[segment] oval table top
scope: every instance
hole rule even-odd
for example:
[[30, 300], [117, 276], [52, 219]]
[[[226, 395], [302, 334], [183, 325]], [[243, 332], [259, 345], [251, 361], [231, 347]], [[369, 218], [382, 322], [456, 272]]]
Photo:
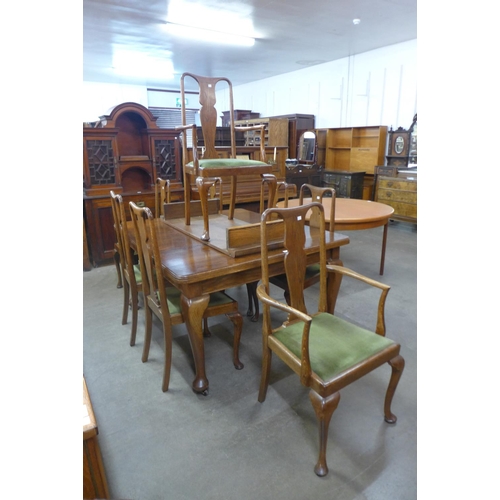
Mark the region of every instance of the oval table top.
[[[380, 225], [387, 222], [388, 218], [394, 213], [394, 209], [390, 206], [385, 204], [368, 200], [364, 200], [348, 198], [336, 198], [335, 213], [335, 225], [361, 225], [367, 223], [373, 223], [380, 222]], [[323, 198], [322, 203], [325, 209], [325, 221], [329, 222], [331, 198]], [[299, 206], [299, 198], [288, 200], [288, 207]], [[304, 198], [304, 203], [310, 203], [313, 198]], [[284, 207], [284, 201], [277, 203], [277, 207]]]

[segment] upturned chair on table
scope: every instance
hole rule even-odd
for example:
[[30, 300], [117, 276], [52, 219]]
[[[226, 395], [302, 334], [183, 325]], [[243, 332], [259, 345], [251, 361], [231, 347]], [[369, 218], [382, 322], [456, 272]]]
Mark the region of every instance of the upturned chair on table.
[[[276, 355], [299, 376], [301, 384], [311, 389], [309, 396], [319, 424], [319, 456], [314, 471], [319, 476], [325, 476], [328, 472], [326, 453], [329, 423], [340, 399], [340, 390], [387, 362], [392, 371], [384, 402], [384, 417], [386, 422], [395, 423], [397, 419], [391, 410], [392, 399], [404, 368], [404, 360], [400, 354], [400, 345], [385, 337], [384, 308], [389, 286], [366, 277], [342, 266], [327, 264], [326, 255], [324, 210], [320, 202], [313, 203], [292, 208], [275, 208], [266, 210], [262, 216], [261, 229], [262, 282], [257, 289], [257, 294], [263, 305], [263, 346], [262, 375], [258, 398], [260, 402], [265, 401], [270, 378], [272, 353]], [[327, 274], [340, 279], [344, 276], [359, 280], [380, 290], [375, 333], [327, 312]], [[271, 297], [270, 292], [269, 266], [274, 262], [268, 252], [267, 222], [277, 217], [283, 219], [284, 233], [285, 273], [288, 281], [289, 305]], [[304, 294], [307, 258], [304, 247], [308, 231], [319, 237], [320, 253], [320, 273], [318, 311], [312, 314], [307, 311]], [[273, 327], [272, 309], [286, 313], [289, 317], [281, 326]], [[305, 227], [305, 218], [309, 210], [314, 210], [319, 229]]]
[[[181, 95], [182, 126], [175, 127], [182, 132], [182, 140], [184, 171], [185, 224], [190, 225], [191, 215], [190, 208], [193, 197], [192, 188], [196, 186], [203, 210], [204, 228], [201, 240], [210, 241], [209, 221], [207, 205], [209, 190], [213, 184], [213, 177], [231, 177], [231, 186], [228, 219], [233, 219], [236, 201], [237, 177], [242, 175], [271, 173], [273, 166], [266, 162], [265, 148], [264, 125], [258, 125], [242, 127], [234, 125], [234, 116], [232, 86], [231, 81], [224, 77], [206, 77], [184, 72], [180, 80]], [[230, 130], [231, 150], [229, 158], [221, 158], [215, 146], [217, 118], [216, 101], [216, 87], [219, 82], [226, 82], [229, 91], [228, 100], [230, 116]], [[201, 158], [198, 152], [198, 142], [197, 126], [193, 124], [187, 124], [186, 117], [185, 92], [185, 79], [188, 77], [195, 80], [199, 88], [199, 101], [201, 106], [199, 114], [204, 143]], [[260, 150], [260, 160], [240, 159], [236, 157], [235, 130], [242, 131], [258, 131]], [[188, 157], [188, 130], [192, 135], [192, 161]]]
[[123, 325], [127, 323], [129, 306], [132, 311], [132, 320], [130, 340], [130, 346], [135, 345], [137, 327], [139, 303], [139, 294], [142, 290], [142, 277], [139, 265], [134, 263], [126, 226], [126, 219], [123, 199], [121, 195], [110, 191], [115, 229], [119, 243], [120, 258], [123, 280], [124, 296], [122, 320]]
[[[164, 342], [164, 369], [162, 387], [163, 392], [168, 390], [170, 377], [172, 357], [172, 326], [186, 322], [181, 311], [181, 295], [179, 290], [170, 286], [163, 277], [160, 250], [152, 212], [147, 207], [141, 208], [130, 201], [130, 210], [132, 217], [141, 270], [144, 277], [143, 283], [144, 305], [146, 324], [142, 361], [146, 363], [149, 354], [152, 330], [152, 315], [154, 314], [162, 323]], [[224, 314], [230, 319], [234, 326], [233, 353], [233, 363], [236, 369], [242, 369], [243, 365], [239, 359], [239, 347], [243, 321], [242, 317], [238, 311], [238, 303], [223, 291], [210, 294], [210, 301], [204, 315], [203, 319]]]

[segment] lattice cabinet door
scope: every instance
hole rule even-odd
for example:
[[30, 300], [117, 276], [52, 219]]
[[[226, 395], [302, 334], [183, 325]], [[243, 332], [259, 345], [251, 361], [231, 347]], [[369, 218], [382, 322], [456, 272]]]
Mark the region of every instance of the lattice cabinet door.
[[162, 179], [177, 180], [181, 180], [180, 169], [180, 150], [178, 137], [174, 136], [170, 137], [153, 138], [153, 151], [156, 170], [156, 175]]
[[116, 157], [113, 139], [95, 138], [87, 138], [84, 142], [84, 157], [86, 157], [87, 170], [86, 174], [88, 178], [84, 179], [87, 188], [106, 185], [112, 185], [117, 182], [116, 175]]

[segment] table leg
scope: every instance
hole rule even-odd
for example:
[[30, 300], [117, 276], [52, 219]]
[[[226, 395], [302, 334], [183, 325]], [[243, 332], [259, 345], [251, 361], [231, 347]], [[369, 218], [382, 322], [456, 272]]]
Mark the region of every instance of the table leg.
[[383, 275], [384, 271], [385, 257], [387, 234], [389, 222], [388, 220], [384, 226], [383, 234], [382, 247], [381, 255], [380, 270], [379, 275]]
[[209, 383], [205, 371], [204, 343], [203, 336], [203, 315], [207, 308], [210, 299], [210, 295], [204, 295], [190, 300], [183, 295], [181, 297], [181, 306], [182, 312], [188, 332], [190, 342], [194, 359], [196, 374], [192, 386], [193, 390], [197, 393], [208, 394], [208, 389]]

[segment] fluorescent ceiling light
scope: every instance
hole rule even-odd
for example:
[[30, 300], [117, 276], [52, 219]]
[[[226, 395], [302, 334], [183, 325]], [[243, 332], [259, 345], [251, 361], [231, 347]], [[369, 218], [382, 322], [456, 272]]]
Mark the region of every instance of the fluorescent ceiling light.
[[209, 42], [223, 44], [246, 46], [253, 46], [256, 38], [219, 31], [179, 24], [167, 22], [166, 27], [167, 32], [173, 36], [177, 36]]
[[162, 54], [154, 55], [148, 54], [144, 52], [137, 52], [125, 50], [119, 48], [114, 49], [112, 65], [116, 73], [124, 76], [149, 77], [159, 77], [170, 81], [174, 76], [174, 71], [173, 64], [168, 53], [164, 58]]

